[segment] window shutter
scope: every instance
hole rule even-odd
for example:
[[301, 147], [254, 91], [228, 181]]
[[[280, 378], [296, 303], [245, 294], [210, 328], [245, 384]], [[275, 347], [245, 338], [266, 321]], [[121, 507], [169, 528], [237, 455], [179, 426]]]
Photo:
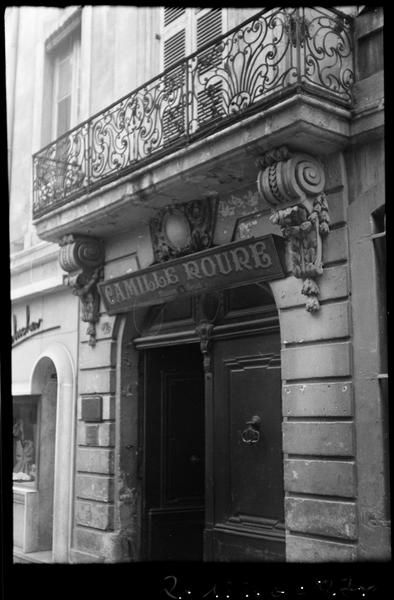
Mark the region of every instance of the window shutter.
[[185, 29], [182, 29], [175, 34], [164, 41], [164, 69], [166, 69], [174, 64], [179, 60], [185, 57], [186, 45], [186, 34]]
[[165, 7], [164, 10], [164, 25], [165, 27], [177, 19], [181, 16], [185, 14], [185, 8], [177, 7]]
[[[185, 109], [183, 99], [185, 88], [185, 76], [182, 64], [178, 68], [170, 69], [165, 79], [165, 83], [170, 93], [169, 96], [171, 99], [168, 103], [163, 112], [163, 143], [167, 144], [185, 133]], [[164, 40], [163, 57], [164, 69], [167, 70], [180, 60], [186, 57], [186, 31], [183, 23], [179, 23], [182, 27], [175, 33]]]
[[[207, 49], [200, 54], [198, 59], [199, 65], [200, 80], [208, 82], [203, 89], [197, 93], [197, 106], [198, 120], [200, 125], [220, 116], [222, 111], [221, 88], [221, 82], [209, 83], [210, 73], [214, 73], [215, 67], [219, 66], [222, 60], [221, 51], [216, 47], [212, 47]], [[197, 17], [197, 49], [201, 48], [222, 34], [222, 12], [220, 8], [218, 9], [213, 9], [201, 16]], [[203, 73], [205, 77], [200, 77]]]
[[197, 18], [197, 50], [203, 46], [222, 34], [222, 13], [220, 8], [216, 9], [213, 9], [209, 12]]

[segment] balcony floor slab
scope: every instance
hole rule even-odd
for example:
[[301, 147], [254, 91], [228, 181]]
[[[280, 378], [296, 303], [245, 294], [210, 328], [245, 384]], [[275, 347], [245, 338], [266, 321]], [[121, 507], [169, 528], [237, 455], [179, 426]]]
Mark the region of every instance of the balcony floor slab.
[[349, 142], [351, 115], [349, 111], [324, 100], [301, 94], [297, 94], [255, 114], [240, 119], [226, 128], [209, 134], [151, 163], [133, 171], [109, 183], [62, 206], [35, 220], [38, 236], [45, 240], [59, 242], [63, 235], [71, 232], [107, 238], [121, 231], [132, 230], [136, 224], [149, 220], [157, 208], [167, 205], [184, 202], [214, 194], [221, 196], [235, 191], [248, 185], [255, 186], [258, 169], [257, 160], [264, 153], [282, 145], [287, 145], [290, 149], [318, 155], [328, 154], [343, 149]]

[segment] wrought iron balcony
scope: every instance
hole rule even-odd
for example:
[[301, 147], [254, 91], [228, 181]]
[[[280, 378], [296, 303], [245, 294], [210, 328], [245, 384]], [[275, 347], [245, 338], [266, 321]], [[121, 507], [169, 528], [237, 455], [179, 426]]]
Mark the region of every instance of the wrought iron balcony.
[[135, 169], [197, 139], [293, 94], [301, 92], [321, 97], [349, 108], [352, 102], [351, 90], [353, 81], [352, 20], [335, 9], [315, 8], [267, 9], [197, 51], [71, 130], [33, 156], [33, 218], [37, 218]]

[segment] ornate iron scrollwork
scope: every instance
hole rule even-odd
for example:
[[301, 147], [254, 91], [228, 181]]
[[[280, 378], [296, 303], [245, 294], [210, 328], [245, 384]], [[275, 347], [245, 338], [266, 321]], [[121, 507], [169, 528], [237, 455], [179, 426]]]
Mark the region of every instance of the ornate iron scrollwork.
[[89, 345], [93, 347], [96, 343], [96, 324], [99, 318], [99, 305], [100, 299], [97, 287], [97, 283], [102, 277], [102, 267], [104, 260], [104, 248], [102, 243], [98, 240], [94, 238], [70, 234], [65, 236], [60, 243], [59, 260], [61, 267], [69, 274], [64, 277], [64, 283], [73, 288], [73, 293], [81, 299], [82, 312], [81, 317], [82, 321], [90, 323], [87, 330], [87, 335], [89, 335]]
[[332, 8], [312, 7], [300, 8], [267, 8], [227, 34], [216, 39], [206, 48], [194, 53], [67, 133], [34, 155], [33, 213], [36, 218], [80, 195], [124, 174], [134, 167], [188, 143], [205, 130], [222, 127], [245, 111], [261, 109], [265, 102], [272, 104], [275, 95], [281, 99], [286, 91], [289, 95], [302, 89], [311, 94], [317, 94], [349, 107], [352, 101], [351, 88], [353, 82], [352, 19]]
[[319, 288], [315, 279], [323, 273], [322, 252], [322, 238], [328, 234], [330, 221], [327, 201], [324, 191], [325, 179], [323, 167], [317, 159], [305, 154], [291, 154], [286, 147], [282, 147], [266, 155], [260, 162], [261, 169], [258, 175], [257, 185], [260, 196], [274, 209], [270, 221], [280, 226], [283, 236], [287, 241], [288, 260], [290, 269], [294, 276], [303, 280], [302, 293], [307, 296], [306, 310], [313, 312], [319, 310]]

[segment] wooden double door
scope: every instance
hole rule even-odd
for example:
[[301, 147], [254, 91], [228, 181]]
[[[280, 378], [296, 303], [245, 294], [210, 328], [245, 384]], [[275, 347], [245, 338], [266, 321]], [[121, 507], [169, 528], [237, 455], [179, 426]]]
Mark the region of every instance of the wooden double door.
[[214, 340], [212, 345], [211, 372], [204, 374], [199, 343], [146, 350], [144, 356], [144, 533], [144, 560], [274, 561], [285, 561], [283, 467], [281, 424], [280, 332], [271, 331]]

